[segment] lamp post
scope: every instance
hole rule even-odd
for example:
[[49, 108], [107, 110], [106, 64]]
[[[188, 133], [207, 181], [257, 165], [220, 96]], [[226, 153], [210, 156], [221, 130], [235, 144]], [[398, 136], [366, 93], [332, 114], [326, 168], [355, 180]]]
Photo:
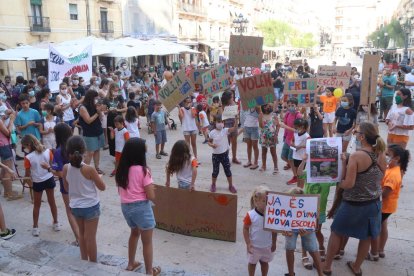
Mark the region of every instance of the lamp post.
[[403, 58], [400, 64], [400, 66], [404, 66], [408, 65], [408, 48], [409, 36], [411, 32], [411, 22], [413, 19], [410, 14], [407, 14], [404, 18], [400, 17], [399, 20], [401, 25], [404, 32], [404, 49]]
[[245, 19], [241, 13], [237, 16], [237, 18], [233, 20], [233, 24], [239, 25], [234, 27], [236, 33], [237, 32], [241, 34], [239, 35], [243, 35], [243, 33], [247, 31], [247, 29], [246, 24], [250, 22], [248, 21], [246, 17]]
[[380, 38], [381, 37], [377, 36], [377, 49], [379, 49], [379, 42]]
[[387, 40], [388, 34], [386, 31], [384, 34], [384, 50], [386, 50], [387, 46]]

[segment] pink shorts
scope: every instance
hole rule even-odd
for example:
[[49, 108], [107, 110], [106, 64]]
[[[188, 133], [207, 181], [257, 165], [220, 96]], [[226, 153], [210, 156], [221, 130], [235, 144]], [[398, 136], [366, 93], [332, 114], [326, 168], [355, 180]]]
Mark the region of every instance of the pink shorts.
[[248, 253], [248, 263], [251, 264], [257, 264], [259, 261], [268, 263], [272, 261], [274, 256], [274, 253], [271, 252], [271, 248], [270, 247], [266, 248], [256, 248], [254, 247], [252, 248], [253, 254]]

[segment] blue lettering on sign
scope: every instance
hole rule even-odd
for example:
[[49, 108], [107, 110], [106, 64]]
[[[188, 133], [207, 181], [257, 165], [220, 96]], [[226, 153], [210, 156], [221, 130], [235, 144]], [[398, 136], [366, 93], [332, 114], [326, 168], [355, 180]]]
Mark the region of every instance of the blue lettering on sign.
[[191, 86], [189, 82], [187, 80], [180, 88], [180, 90], [179, 88], [181, 94], [184, 95], [188, 94], [190, 92], [191, 88]]
[[50, 74], [50, 81], [59, 81], [60, 77], [59, 79], [60, 72], [56, 71], [51, 71]]
[[64, 60], [57, 54], [51, 51], [50, 53], [50, 57], [49, 61], [56, 64], [60, 65], [64, 64]]

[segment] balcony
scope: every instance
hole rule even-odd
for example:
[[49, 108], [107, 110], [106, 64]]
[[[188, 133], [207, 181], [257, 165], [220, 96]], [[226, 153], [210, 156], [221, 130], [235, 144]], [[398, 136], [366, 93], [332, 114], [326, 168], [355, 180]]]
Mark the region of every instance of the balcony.
[[50, 17], [32, 16], [27, 17], [29, 18], [30, 32], [35, 33], [49, 33], [51, 32], [50, 23]]
[[113, 21], [99, 21], [100, 31], [100, 33], [105, 34], [113, 34], [114, 32]]
[[182, 3], [181, 0], [178, 4], [178, 9], [180, 13], [197, 16], [204, 17], [208, 16], [207, 15], [207, 12], [204, 11], [202, 7], [193, 5], [186, 3]]

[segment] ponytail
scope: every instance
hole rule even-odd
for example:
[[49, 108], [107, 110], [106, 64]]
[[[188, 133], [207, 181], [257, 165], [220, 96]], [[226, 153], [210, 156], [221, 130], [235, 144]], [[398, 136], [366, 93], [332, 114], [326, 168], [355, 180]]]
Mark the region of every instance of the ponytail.
[[375, 140], [375, 144], [372, 145], [373, 149], [375, 154], [378, 155], [384, 152], [385, 152], [386, 148], [386, 144], [384, 140], [378, 135], [377, 135]]
[[66, 151], [69, 157], [69, 161], [72, 166], [80, 169], [83, 158], [83, 155], [85, 151], [86, 146], [84, 141], [82, 137], [77, 135], [69, 138], [66, 144]]
[[82, 156], [79, 151], [75, 151], [74, 153], [70, 155], [70, 163], [73, 167], [80, 168], [81, 166], [82, 160], [83, 160]]
[[392, 151], [394, 156], [398, 156], [399, 158], [399, 164], [401, 171], [403, 171], [405, 173], [407, 169], [410, 157], [410, 155], [409, 151], [405, 149], [401, 146], [396, 144], [392, 144], [388, 146], [388, 148], [391, 152]]
[[362, 122], [359, 127], [361, 132], [365, 137], [366, 142], [372, 147], [374, 152], [377, 156], [382, 153], [385, 152], [386, 148], [386, 144], [382, 138], [378, 135], [378, 132], [373, 124], [369, 122]]

